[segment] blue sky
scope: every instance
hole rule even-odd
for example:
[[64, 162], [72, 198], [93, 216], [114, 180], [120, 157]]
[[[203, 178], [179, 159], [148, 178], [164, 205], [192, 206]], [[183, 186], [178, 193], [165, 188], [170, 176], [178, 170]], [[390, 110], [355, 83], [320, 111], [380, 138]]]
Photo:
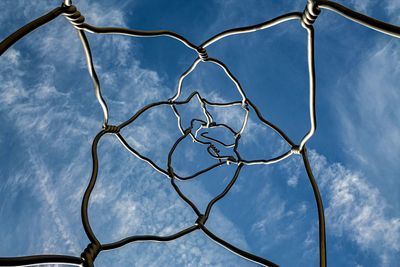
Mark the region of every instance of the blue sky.
[[[80, 203], [91, 174], [91, 141], [101, 128], [102, 116], [85, 63], [83, 51], [75, 30], [62, 16], [32, 33], [7, 51], [0, 59], [0, 217], [0, 256], [52, 253], [78, 256], [88, 244], [80, 219]], [[393, 266], [400, 261], [400, 166], [400, 119], [398, 82], [400, 75], [400, 40], [369, 30], [325, 9], [315, 24], [315, 49], [317, 84], [317, 131], [308, 144], [310, 158], [325, 204], [329, 266]], [[300, 156], [293, 156], [274, 165], [244, 167], [232, 191], [214, 207], [207, 225], [215, 233], [241, 248], [285, 266], [318, 266], [318, 231], [315, 202]], [[225, 38], [206, 49], [209, 55], [223, 61], [238, 79], [247, 95], [270, 121], [282, 128], [297, 143], [309, 129], [306, 32], [296, 20], [263, 31]], [[168, 234], [193, 224], [197, 217], [172, 189], [169, 180], [126, 151], [114, 136], [103, 137], [99, 145], [100, 173], [89, 207], [89, 217], [94, 231], [101, 242], [111, 242], [133, 234]], [[195, 53], [175, 40], [162, 37], [145, 39], [120, 36], [103, 36], [88, 34], [95, 65], [110, 112], [110, 123], [117, 124], [126, 120], [145, 104], [169, 98], [174, 95], [179, 77], [195, 59]], [[209, 1], [116, 1], [74, 1], [88, 23], [98, 26], [119, 26], [145, 30], [166, 29], [177, 32], [197, 44], [226, 29], [260, 23], [287, 12], [303, 10], [306, 1], [288, 1], [284, 3], [257, 1]], [[225, 250], [198, 231], [170, 243], [134, 243], [117, 250], [100, 253], [95, 266], [257, 266]], [[168, 107], [159, 107], [147, 113], [121, 132], [132, 146], [165, 167], [169, 149], [179, 136], [175, 116]], [[211, 64], [203, 63], [183, 82], [183, 98], [196, 89], [211, 100], [240, 100], [240, 95], [222, 70]], [[260, 123], [253, 111], [238, 148], [246, 158], [275, 157], [285, 149], [281, 138]], [[59, 5], [57, 1], [32, 2], [4, 0], [0, 4], [0, 40], [19, 27]], [[201, 209], [225, 186], [235, 170], [234, 166], [224, 166], [194, 180], [177, 183]], [[353, 9], [399, 26], [400, 1], [338, 1]], [[177, 170], [186, 173], [212, 162], [200, 146], [187, 142], [178, 149], [173, 163]], [[215, 118], [238, 128], [243, 117], [241, 109], [216, 109], [212, 111]], [[185, 108], [189, 120], [200, 109], [194, 101]]]

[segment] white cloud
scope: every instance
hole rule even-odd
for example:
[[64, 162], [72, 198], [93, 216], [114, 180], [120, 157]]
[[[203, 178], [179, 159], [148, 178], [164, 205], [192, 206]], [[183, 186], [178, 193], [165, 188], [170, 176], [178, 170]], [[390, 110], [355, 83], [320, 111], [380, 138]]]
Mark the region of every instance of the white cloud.
[[400, 2], [398, 1], [387, 1], [385, 9], [387, 13], [391, 19], [394, 23], [398, 23], [400, 21], [398, 15], [398, 14], [400, 10]]
[[1, 56], [5, 58], [5, 62], [9, 65], [16, 66], [18, 66], [20, 61], [20, 57], [21, 55], [19, 51], [13, 48], [10, 48]]
[[386, 211], [390, 208], [379, 191], [368, 183], [361, 173], [354, 172], [346, 168], [341, 164], [337, 163], [329, 163], [326, 158], [314, 151], [310, 151], [310, 161], [313, 167], [315, 176], [322, 187], [322, 194], [325, 200], [326, 219], [328, 232], [341, 237], [346, 237], [355, 242], [361, 249], [375, 252], [381, 259], [382, 266], [394, 266], [389, 264], [393, 259], [392, 257], [400, 252], [400, 218], [388, 215]]
[[[400, 68], [398, 63], [400, 59], [399, 44], [396, 40], [386, 42], [378, 42], [375, 47], [365, 53], [364, 60], [357, 65], [353, 69], [345, 79], [345, 83], [341, 82], [337, 85], [344, 88], [345, 95], [334, 94], [333, 102], [340, 125], [340, 133], [348, 158], [359, 165], [364, 170], [368, 170], [366, 174], [374, 185], [388, 194], [391, 199], [398, 193], [399, 182], [395, 173], [400, 171], [398, 163], [400, 159], [400, 128], [399, 124], [400, 118], [400, 111], [397, 106], [400, 101], [400, 93], [398, 89], [398, 80], [400, 76]], [[384, 181], [379, 183], [377, 178], [383, 176]]]
[[50, 214], [50, 218], [45, 218], [45, 224], [52, 222], [54, 227], [48, 228], [49, 231], [53, 230], [51, 235], [50, 232], [46, 233], [46, 238], [53, 237], [48, 239], [43, 238], [43, 243], [42, 245], [44, 253], [50, 253], [58, 249], [61, 242], [66, 247], [69, 253], [73, 253], [80, 250], [79, 249], [77, 238], [71, 234], [71, 225], [69, 221], [64, 219], [66, 218], [65, 209], [61, 203], [60, 195], [62, 189], [55, 186], [52, 179], [55, 174], [51, 172], [45, 164], [40, 159], [37, 154], [30, 155], [30, 158], [35, 172], [34, 177], [40, 177], [39, 179], [35, 179], [37, 183], [33, 183], [32, 191], [36, 191], [37, 195], [42, 201], [42, 206], [41, 207], [43, 214]]
[[370, 0], [356, 1], [358, 0], [350, 0], [349, 3], [352, 7], [353, 6], [355, 11], [361, 12], [365, 14], [369, 13], [371, 7], [371, 3], [372, 4]]

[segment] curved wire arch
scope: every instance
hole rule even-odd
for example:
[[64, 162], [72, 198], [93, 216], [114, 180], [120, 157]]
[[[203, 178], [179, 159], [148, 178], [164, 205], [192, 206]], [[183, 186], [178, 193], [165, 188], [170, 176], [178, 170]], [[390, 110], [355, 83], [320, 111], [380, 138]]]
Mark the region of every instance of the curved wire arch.
[[[84, 18], [70, 0], [65, 0], [62, 5], [22, 27], [3, 40], [0, 44], [0, 55], [22, 38], [37, 28], [46, 24], [61, 15], [65, 16], [77, 31], [83, 47], [89, 74], [93, 82], [95, 94], [103, 113], [103, 120], [101, 129], [92, 142], [92, 174], [88, 185], [83, 196], [81, 211], [82, 224], [90, 242], [79, 257], [75, 257], [63, 255], [39, 255], [20, 257], [0, 257], [0, 266], [26, 266], [46, 264], [66, 264], [76, 266], [92, 267], [98, 254], [103, 251], [119, 248], [133, 242], [144, 241], [166, 242], [179, 238], [196, 230], [200, 230], [216, 243], [244, 258], [264, 266], [278, 266], [276, 263], [245, 251], [229, 243], [212, 233], [205, 225], [213, 206], [229, 192], [239, 176], [241, 169], [247, 165], [264, 164], [273, 164], [296, 154], [302, 157], [304, 166], [312, 188], [318, 212], [319, 228], [319, 255], [321, 267], [327, 267], [325, 221], [322, 199], [308, 159], [306, 145], [317, 129], [317, 120], [315, 107], [316, 95], [316, 78], [314, 58], [314, 31], [313, 24], [318, 17], [322, 9], [329, 10], [366, 27], [400, 39], [400, 27], [380, 21], [352, 10], [335, 2], [324, 0], [308, 0], [304, 11], [287, 13], [262, 23], [233, 29], [226, 30], [211, 37], [199, 45], [196, 45], [178, 33], [166, 30], [145, 31], [124, 28], [106, 27], [97, 27], [86, 23]], [[246, 97], [245, 92], [238, 81], [225, 64], [217, 59], [208, 56], [206, 48], [218, 41], [233, 35], [244, 34], [266, 29], [290, 20], [298, 20], [307, 33], [308, 66], [309, 80], [309, 105], [310, 127], [298, 145], [294, 143], [280, 128], [265, 118], [255, 104]], [[108, 134], [114, 135], [128, 151], [141, 160], [146, 162], [157, 171], [170, 179], [171, 185], [184, 202], [188, 204], [197, 216], [196, 223], [169, 236], [145, 235], [137, 235], [128, 237], [112, 243], [102, 244], [97, 238], [90, 225], [88, 214], [88, 205], [91, 193], [95, 186], [99, 167], [97, 152], [97, 146], [101, 138]], [[167, 100], [148, 104], [135, 113], [132, 117], [118, 125], [108, 125], [109, 112], [106, 102], [102, 96], [100, 84], [93, 62], [89, 43], [84, 32], [99, 34], [116, 34], [137, 37], [165, 37], [175, 39], [198, 54], [195, 61], [179, 78], [177, 92], [173, 97]], [[151, 159], [141, 154], [127, 143], [120, 130], [132, 123], [141, 115], [148, 110], [161, 105], [169, 105], [177, 118], [178, 127], [182, 135], [177, 140], [169, 151], [167, 169], [162, 169]], [[221, 103], [211, 102], [204, 98], [197, 92], [193, 92], [186, 100], [177, 101], [180, 95], [183, 79], [193, 71], [200, 62], [211, 62], [216, 64], [224, 70], [227, 76], [235, 85], [242, 98], [240, 101]], [[275, 158], [252, 161], [242, 159], [237, 149], [241, 135], [246, 125], [250, 108], [254, 110], [259, 120], [280, 135], [292, 149]], [[190, 199], [180, 191], [175, 180], [190, 180], [223, 164], [235, 164], [237, 167], [234, 175], [223, 191], [209, 202], [203, 214]], [[207, 150], [217, 163], [186, 177], [180, 176], [174, 172], [172, 164], [172, 156], [179, 143], [188, 136], [198, 143], [208, 146]], [[245, 117], [241, 130], [236, 132], [228, 125], [215, 123], [206, 106], [226, 107], [240, 105], [245, 111]], [[197, 137], [198, 130], [192, 133], [194, 120], [200, 122], [202, 128], [224, 127], [231, 130], [235, 133], [235, 142], [228, 145], [219, 140], [202, 135], [208, 141], [200, 141]], [[202, 107], [206, 120], [193, 119], [189, 128], [184, 129], [180, 122], [181, 118], [176, 106], [187, 104], [193, 97], [197, 97]], [[213, 142], [232, 147], [237, 157], [225, 156], [220, 156]]]

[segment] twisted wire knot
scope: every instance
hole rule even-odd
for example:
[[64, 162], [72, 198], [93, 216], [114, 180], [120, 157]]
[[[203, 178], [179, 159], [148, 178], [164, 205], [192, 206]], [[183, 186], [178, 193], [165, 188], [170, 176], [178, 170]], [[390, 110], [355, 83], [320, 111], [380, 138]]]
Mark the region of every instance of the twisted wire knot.
[[197, 50], [197, 54], [198, 52], [199, 57], [202, 61], [206, 61], [208, 59], [208, 55], [206, 50], [202, 47], [199, 47]]
[[215, 152], [217, 156], [219, 156], [220, 150], [216, 148], [214, 144], [211, 144], [209, 145], [211, 149]]
[[300, 155], [301, 153], [300, 147], [298, 146], [293, 146], [291, 149], [291, 151], [293, 154]]
[[100, 251], [101, 245], [98, 243], [90, 243], [84, 250], [81, 255], [81, 257], [83, 260], [84, 261], [83, 266], [86, 267], [93, 267], [94, 265], [95, 258], [96, 258]]
[[106, 125], [104, 130], [108, 132], [109, 133], [119, 133], [120, 129], [119, 126], [110, 125]]
[[205, 215], [201, 214], [203, 215], [201, 215], [196, 219], [195, 224], [197, 225], [201, 225], [202, 227], [205, 223], [207, 219]]
[[317, 5], [315, 0], [308, 0], [304, 11], [303, 12], [301, 20], [302, 22], [303, 27], [312, 26], [315, 21], [320, 13], [321, 11]]
[[84, 24], [85, 18], [76, 8], [75, 6], [71, 5], [72, 6], [68, 6], [68, 8], [63, 12], [63, 16], [67, 18], [74, 27], [75, 28], [79, 30], [81, 30], [83, 29], [82, 25]]

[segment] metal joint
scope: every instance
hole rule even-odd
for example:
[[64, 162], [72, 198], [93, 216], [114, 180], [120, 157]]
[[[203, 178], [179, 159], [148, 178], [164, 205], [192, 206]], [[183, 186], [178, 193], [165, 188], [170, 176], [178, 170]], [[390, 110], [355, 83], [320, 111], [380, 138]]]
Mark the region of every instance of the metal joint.
[[307, 3], [307, 4], [304, 10], [301, 18], [301, 22], [303, 27], [306, 28], [313, 25], [313, 24], [317, 18], [321, 11], [317, 5], [315, 0], [308, 0]]
[[81, 30], [83, 29], [82, 25], [83, 25], [85, 21], [85, 17], [77, 10], [75, 6], [71, 5], [67, 7], [69, 8], [63, 12], [63, 16], [67, 18], [66, 19], [70, 21], [70, 22], [77, 30]]
[[111, 133], [115, 133], [113, 134], [119, 133], [120, 129], [120, 127], [118, 126], [110, 125], [106, 125], [104, 129], [106, 132]]
[[94, 263], [95, 259], [99, 253], [101, 248], [101, 245], [98, 243], [90, 243], [84, 250], [81, 255], [81, 257], [83, 260], [83, 266], [86, 267], [94, 267]]
[[206, 50], [204, 49], [206, 48], [200, 47], [198, 49], [197, 47], [197, 52], [199, 56], [199, 57], [203, 62], [207, 60], [208, 59], [208, 55]]

